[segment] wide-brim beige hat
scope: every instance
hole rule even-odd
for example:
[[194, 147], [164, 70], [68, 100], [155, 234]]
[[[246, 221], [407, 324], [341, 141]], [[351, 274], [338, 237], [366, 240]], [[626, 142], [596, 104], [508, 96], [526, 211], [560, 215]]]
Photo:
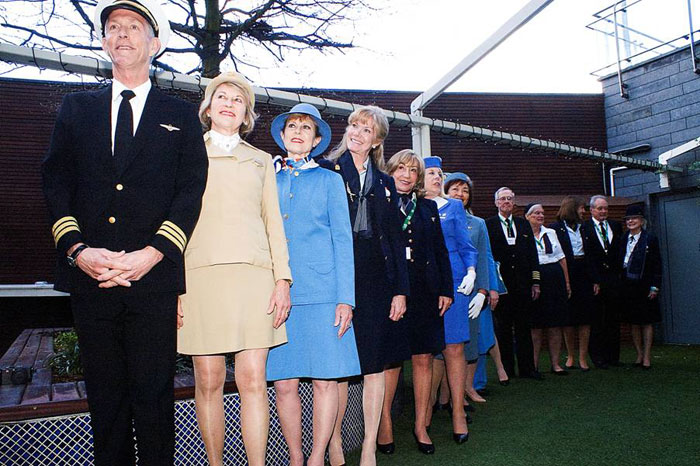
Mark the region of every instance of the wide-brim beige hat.
[[220, 84], [225, 83], [230, 83], [241, 89], [250, 103], [251, 107], [254, 107], [255, 103], [255, 94], [249, 81], [242, 75], [236, 72], [231, 71], [229, 72], [223, 72], [209, 82], [205, 90], [205, 100], [209, 99]]
[[101, 40], [104, 36], [104, 25], [110, 13], [117, 9], [126, 9], [137, 13], [141, 16], [150, 24], [159, 40], [161, 45], [156, 57], [162, 55], [165, 51], [170, 37], [171, 31], [168, 19], [160, 5], [155, 0], [100, 0], [96, 7], [93, 18], [96, 36]]

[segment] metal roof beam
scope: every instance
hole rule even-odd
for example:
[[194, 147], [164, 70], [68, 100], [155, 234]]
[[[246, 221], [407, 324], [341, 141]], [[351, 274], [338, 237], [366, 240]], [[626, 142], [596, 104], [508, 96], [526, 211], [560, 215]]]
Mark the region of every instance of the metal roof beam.
[[414, 113], [425, 109], [430, 103], [447, 89], [451, 85], [484, 58], [504, 41], [543, 10], [552, 0], [532, 0], [505, 23], [494, 33], [468, 55], [456, 66], [426, 91], [418, 96], [411, 104], [411, 112]]

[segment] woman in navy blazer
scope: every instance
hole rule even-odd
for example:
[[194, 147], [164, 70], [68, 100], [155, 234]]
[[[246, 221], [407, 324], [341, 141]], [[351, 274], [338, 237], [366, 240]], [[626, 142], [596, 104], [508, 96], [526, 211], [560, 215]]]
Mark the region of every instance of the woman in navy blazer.
[[593, 319], [594, 297], [593, 274], [588, 256], [586, 256], [583, 247], [582, 229], [583, 217], [585, 213], [585, 199], [575, 196], [566, 196], [562, 201], [560, 208], [557, 214], [557, 221], [549, 226], [556, 233], [565, 256], [570, 279], [571, 295], [569, 300], [570, 318], [569, 325], [564, 327], [564, 338], [567, 351], [566, 369], [574, 368], [576, 354], [575, 349], [576, 333], [578, 337], [578, 367], [585, 372], [589, 371], [588, 360], [588, 352], [591, 324]]
[[[390, 128], [383, 110], [377, 107], [360, 107], [348, 117], [348, 125], [340, 143], [325, 160], [317, 161], [321, 165], [340, 174], [343, 178], [352, 229], [355, 265], [355, 309], [353, 322], [362, 373], [364, 377], [363, 402], [365, 433], [360, 465], [374, 464], [377, 434], [385, 388], [384, 368], [411, 357], [405, 326], [401, 320], [406, 309], [406, 298], [409, 293], [409, 283], [399, 220], [398, 203], [394, 180], [384, 173], [383, 144]], [[329, 458], [332, 465], [344, 464], [340, 432], [347, 398], [347, 384], [339, 384], [341, 400], [336, 426], [329, 447]]]
[[470, 306], [477, 306], [479, 300], [483, 305], [483, 297], [470, 300], [476, 278], [477, 250], [473, 245], [468, 231], [466, 214], [460, 201], [453, 199], [445, 199], [443, 192], [443, 176], [440, 157], [426, 157], [424, 161], [426, 168], [424, 187], [427, 199], [432, 199], [437, 205], [443, 233], [450, 258], [454, 287], [454, 303], [444, 316], [445, 337], [446, 347], [444, 353], [452, 403], [453, 440], [460, 444], [468, 440], [467, 423], [463, 404], [466, 374], [466, 366], [464, 356], [464, 343], [470, 340], [469, 318]]
[[313, 447], [307, 463], [311, 466], [323, 466], [326, 449], [334, 427], [338, 405], [338, 391], [336, 379], [360, 374], [360, 369], [353, 329], [350, 325], [355, 298], [354, 267], [351, 230], [343, 182], [339, 175], [320, 168], [310, 157], [322, 153], [330, 142], [332, 132], [315, 107], [302, 103], [275, 118], [271, 126], [272, 136], [280, 147], [287, 152], [287, 158], [278, 164], [277, 183], [280, 208], [283, 217], [294, 285], [291, 289], [292, 308], [286, 324], [288, 343], [270, 349], [267, 363], [267, 379], [275, 381], [276, 403], [282, 429], [290, 453], [290, 465], [303, 465], [301, 403], [298, 390], [300, 378], [312, 378], [314, 400], [313, 425]]
[[[436, 450], [426, 430], [431, 385], [433, 354], [441, 352], [445, 347], [443, 316], [453, 301], [453, 283], [450, 262], [442, 231], [436, 204], [423, 198], [422, 184], [425, 170], [422, 158], [409, 148], [396, 153], [388, 162], [387, 171], [394, 179], [398, 193], [406, 262], [408, 267], [411, 292], [407, 304], [406, 323], [411, 351], [413, 385], [415, 404], [415, 420], [413, 432], [419, 451], [425, 454], [432, 454]], [[386, 387], [378, 440], [379, 452], [390, 454], [394, 451], [391, 410], [401, 367], [397, 366], [386, 371]]]
[[661, 282], [661, 260], [658, 241], [656, 237], [645, 229], [646, 223], [642, 205], [634, 204], [627, 208], [625, 216], [625, 223], [628, 230], [621, 238], [619, 256], [622, 269], [621, 292], [621, 321], [631, 324], [632, 338], [637, 354], [635, 365], [647, 370], [651, 368], [651, 348], [653, 340], [653, 324], [661, 321], [661, 316], [658, 299], [658, 295]]

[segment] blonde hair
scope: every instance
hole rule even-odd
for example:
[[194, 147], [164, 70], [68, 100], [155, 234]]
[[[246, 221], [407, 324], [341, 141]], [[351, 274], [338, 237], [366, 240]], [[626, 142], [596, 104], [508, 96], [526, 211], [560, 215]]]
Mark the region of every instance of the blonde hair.
[[416, 182], [412, 190], [417, 196], [422, 197], [425, 195], [425, 191], [423, 187], [424, 182], [425, 168], [422, 157], [410, 149], [404, 149], [393, 155], [386, 164], [386, 171], [391, 177], [401, 163], [407, 166], [412, 166], [414, 165], [418, 167], [418, 174]]
[[[437, 195], [440, 197], [447, 199], [449, 198], [444, 188], [444, 181], [446, 176], [444, 172], [441, 167], [435, 166], [425, 169], [425, 172], [424, 177], [426, 173], [427, 175], [427, 170], [434, 168], [438, 170], [440, 176], [442, 181], [440, 193]], [[424, 183], [425, 185], [425, 178], [423, 181], [423, 191], [426, 192], [425, 188]]]
[[258, 115], [254, 112], [255, 100], [255, 95], [249, 82], [240, 74], [233, 72], [227, 72], [221, 74], [212, 80], [206, 88], [204, 98], [200, 105], [198, 115], [204, 129], [207, 131], [211, 130], [211, 118], [207, 113], [211, 105], [213, 96], [218, 88], [224, 84], [228, 84], [238, 89], [245, 98], [246, 114], [239, 130], [240, 135], [244, 136], [252, 132]]
[[335, 148], [333, 148], [327, 158], [332, 161], [336, 161], [341, 155], [347, 151], [347, 130], [354, 122], [361, 122], [365, 123], [371, 121], [373, 125], [375, 133], [375, 141], [379, 143], [370, 149], [369, 154], [378, 169], [385, 172], [385, 163], [383, 155], [383, 143], [387, 136], [389, 131], [389, 124], [386, 116], [381, 108], [374, 106], [364, 106], [357, 109], [350, 114], [348, 118], [348, 125], [340, 142]]

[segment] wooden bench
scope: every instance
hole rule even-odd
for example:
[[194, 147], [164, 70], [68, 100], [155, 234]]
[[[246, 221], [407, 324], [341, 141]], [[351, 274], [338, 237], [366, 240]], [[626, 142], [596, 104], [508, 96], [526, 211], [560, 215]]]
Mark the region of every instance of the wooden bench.
[[[25, 329], [17, 338], [0, 360], [0, 367], [15, 366], [32, 367], [34, 371], [32, 381], [25, 385], [0, 385], [0, 422], [14, 421], [78, 413], [88, 411], [85, 386], [84, 381], [53, 383], [51, 368], [44, 364], [53, 353], [53, 337], [56, 331], [72, 330], [68, 328], [39, 328], [37, 329]], [[176, 400], [194, 398], [194, 377], [190, 374], [177, 374], [174, 383]], [[224, 389], [226, 393], [237, 391], [232, 372], [229, 371]]]

